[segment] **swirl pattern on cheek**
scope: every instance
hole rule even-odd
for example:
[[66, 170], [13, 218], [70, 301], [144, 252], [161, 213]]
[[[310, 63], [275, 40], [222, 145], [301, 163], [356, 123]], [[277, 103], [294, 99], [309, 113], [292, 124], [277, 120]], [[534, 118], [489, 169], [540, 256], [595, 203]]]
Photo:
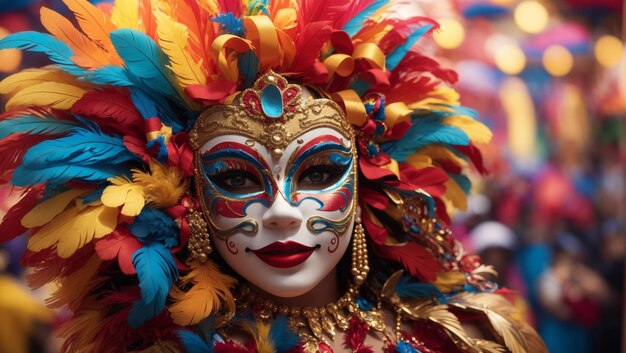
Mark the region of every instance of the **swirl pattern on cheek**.
[[[305, 200], [314, 200], [319, 206], [318, 210], [326, 212], [339, 211], [346, 215], [338, 220], [333, 220], [319, 216], [311, 217], [307, 222], [307, 226], [310, 231], [318, 234], [329, 230], [337, 236], [344, 234], [347, 230], [353, 213], [356, 185], [354, 155], [353, 147], [346, 147], [338, 137], [330, 135], [324, 135], [313, 139], [303, 146], [292, 155], [288, 163], [288, 171], [285, 178], [284, 191], [292, 205], [297, 207]], [[332, 179], [332, 183], [322, 183], [320, 189], [308, 189], [299, 183], [302, 176], [310, 168], [318, 168], [323, 167], [326, 172], [321, 173], [337, 173], [336, 178]]]

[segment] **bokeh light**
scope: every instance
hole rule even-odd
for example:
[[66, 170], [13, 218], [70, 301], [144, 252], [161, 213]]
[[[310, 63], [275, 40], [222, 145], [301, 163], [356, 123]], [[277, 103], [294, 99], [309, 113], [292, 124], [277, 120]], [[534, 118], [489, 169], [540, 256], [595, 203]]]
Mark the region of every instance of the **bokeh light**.
[[519, 3], [515, 9], [514, 14], [514, 18], [517, 25], [524, 31], [531, 33], [538, 33], [544, 30], [548, 24], [549, 16], [547, 9], [539, 2], [530, 0], [526, 0]]
[[560, 45], [552, 45], [546, 49], [543, 55], [542, 60], [545, 69], [551, 76], [559, 77], [567, 75], [571, 70], [573, 66], [574, 60], [572, 55], [568, 49]]
[[604, 35], [597, 40], [594, 50], [597, 61], [604, 67], [611, 67], [615, 66], [619, 63], [622, 56], [623, 49], [623, 45], [622, 41], [618, 38], [614, 36], [608, 35]]
[[510, 75], [515, 75], [521, 72], [525, 67], [526, 63], [526, 59], [525, 55], [521, 49], [517, 45], [513, 44], [506, 44], [496, 49], [494, 59], [497, 67], [503, 72]]
[[434, 39], [439, 46], [446, 49], [453, 49], [459, 47], [465, 38], [465, 34], [463, 26], [456, 20], [451, 18], [447, 18], [438, 20], [440, 27], [438, 31], [434, 32]]
[[[15, 71], [19, 66], [21, 61], [22, 55], [21, 51], [14, 49], [4, 49], [0, 51], [0, 73], [10, 73]], [[10, 32], [4, 28], [0, 26], [0, 39], [10, 34]]]

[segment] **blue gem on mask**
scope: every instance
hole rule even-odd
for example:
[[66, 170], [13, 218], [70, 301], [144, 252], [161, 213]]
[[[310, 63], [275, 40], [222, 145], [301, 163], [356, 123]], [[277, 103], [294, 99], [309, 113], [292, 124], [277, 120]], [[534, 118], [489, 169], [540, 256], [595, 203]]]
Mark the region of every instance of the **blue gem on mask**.
[[274, 85], [268, 85], [262, 90], [261, 99], [261, 104], [264, 114], [269, 117], [273, 118], [277, 118], [283, 115], [283, 103], [282, 94], [278, 87]]

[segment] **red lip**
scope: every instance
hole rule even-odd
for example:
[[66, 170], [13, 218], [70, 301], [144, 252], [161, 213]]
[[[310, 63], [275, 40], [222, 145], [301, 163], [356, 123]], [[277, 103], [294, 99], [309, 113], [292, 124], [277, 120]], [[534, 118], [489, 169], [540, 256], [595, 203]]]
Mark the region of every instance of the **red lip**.
[[316, 248], [314, 247], [309, 247], [299, 243], [291, 241], [286, 242], [274, 242], [260, 249], [255, 250], [251, 250], [257, 257], [270, 266], [278, 268], [288, 268], [296, 266], [307, 260]]

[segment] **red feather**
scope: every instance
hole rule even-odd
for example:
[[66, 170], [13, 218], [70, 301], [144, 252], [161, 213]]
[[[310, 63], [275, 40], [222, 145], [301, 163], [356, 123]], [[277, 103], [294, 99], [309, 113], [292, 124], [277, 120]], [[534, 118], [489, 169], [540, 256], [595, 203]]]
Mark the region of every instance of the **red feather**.
[[466, 146], [454, 146], [457, 150], [468, 157], [479, 172], [483, 175], [490, 173], [484, 166], [483, 161], [482, 154], [480, 150], [472, 144]]
[[402, 263], [405, 269], [413, 276], [425, 282], [432, 282], [436, 280], [436, 273], [443, 270], [440, 264], [430, 252], [423, 247], [415, 243], [410, 242], [402, 246], [393, 246], [377, 245], [372, 247], [378, 256]]
[[98, 241], [95, 245], [95, 250], [102, 260], [110, 260], [117, 259], [120, 268], [124, 274], [131, 275], [137, 273], [132, 263], [132, 256], [135, 251], [142, 247], [141, 243], [124, 227], [120, 226], [109, 235]]
[[139, 137], [145, 133], [143, 119], [138, 110], [136, 109], [128, 95], [123, 94], [116, 90], [111, 89], [102, 91], [92, 91], [87, 93], [73, 105], [71, 112], [74, 114], [88, 117], [94, 121], [107, 132], [112, 132], [124, 135], [131, 135]]
[[346, 14], [351, 6], [349, 2], [338, 0], [301, 0], [298, 15], [298, 24], [301, 30], [316, 22], [328, 21], [332, 28], [336, 29], [340, 29], [346, 21]]
[[25, 133], [17, 133], [8, 136], [0, 141], [0, 182], [6, 182], [11, 181], [12, 173], [21, 163], [24, 155], [28, 149], [37, 144], [52, 137], [49, 135], [32, 135]]
[[145, 139], [140, 138], [128, 135], [126, 135], [123, 139], [124, 144], [127, 149], [142, 158], [145, 163], [149, 163], [151, 158], [150, 154], [146, 147], [146, 143]]
[[93, 245], [90, 243], [80, 249], [73, 255], [69, 258], [65, 259], [59, 257], [55, 249], [45, 249], [36, 253], [27, 251], [22, 260], [23, 264], [33, 267], [35, 271], [27, 276], [27, 281], [30, 287], [34, 288], [38, 288], [42, 286], [55, 281], [56, 279], [66, 277], [83, 267], [93, 254]]
[[21, 199], [14, 205], [8, 211], [4, 216], [0, 225], [0, 242], [5, 242], [14, 238], [26, 232], [28, 230], [21, 225], [21, 220], [39, 201], [43, 196], [45, 188], [44, 185], [37, 185], [23, 192]]
[[299, 73], [306, 71], [312, 66], [319, 57], [322, 46], [330, 39], [332, 28], [330, 22], [325, 21], [308, 24], [300, 34], [296, 41], [296, 52], [298, 55], [295, 59], [291, 71]]
[[401, 20], [395, 19], [386, 19], [381, 22], [392, 26], [393, 28], [390, 32], [385, 35], [378, 44], [382, 51], [387, 55], [389, 54], [400, 45], [404, 44], [409, 35], [418, 27], [421, 25], [429, 24], [433, 25], [429, 33], [438, 28], [438, 24], [431, 19], [424, 17], [413, 17]]

